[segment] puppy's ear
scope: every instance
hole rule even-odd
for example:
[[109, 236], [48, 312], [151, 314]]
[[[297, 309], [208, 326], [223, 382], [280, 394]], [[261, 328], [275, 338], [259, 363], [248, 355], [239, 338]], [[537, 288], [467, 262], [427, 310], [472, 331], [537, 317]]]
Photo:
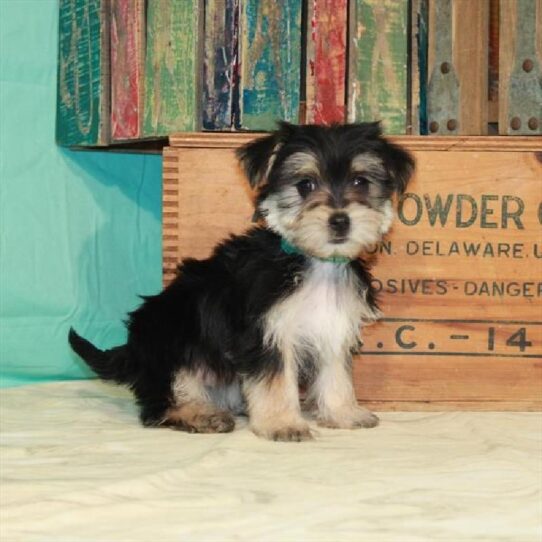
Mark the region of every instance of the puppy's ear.
[[243, 146], [236, 151], [236, 155], [242, 166], [252, 188], [258, 187], [264, 183], [275, 159], [277, 153], [282, 145], [295, 130], [295, 126], [285, 122], [278, 122], [279, 129], [267, 136], [254, 140]]
[[415, 169], [415, 160], [405, 149], [392, 143], [386, 142], [384, 153], [384, 162], [385, 164], [393, 184], [394, 191], [400, 194], [404, 193], [411, 177]]

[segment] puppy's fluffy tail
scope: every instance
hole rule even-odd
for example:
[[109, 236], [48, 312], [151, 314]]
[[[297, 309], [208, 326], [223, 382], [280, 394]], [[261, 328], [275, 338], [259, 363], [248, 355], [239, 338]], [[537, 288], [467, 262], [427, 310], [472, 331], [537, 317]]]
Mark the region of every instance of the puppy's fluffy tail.
[[101, 379], [114, 381], [120, 384], [130, 384], [133, 377], [134, 370], [127, 354], [127, 349], [126, 345], [121, 346], [106, 350], [101, 350], [84, 338], [77, 334], [73, 328], [70, 328], [68, 339], [71, 347]]

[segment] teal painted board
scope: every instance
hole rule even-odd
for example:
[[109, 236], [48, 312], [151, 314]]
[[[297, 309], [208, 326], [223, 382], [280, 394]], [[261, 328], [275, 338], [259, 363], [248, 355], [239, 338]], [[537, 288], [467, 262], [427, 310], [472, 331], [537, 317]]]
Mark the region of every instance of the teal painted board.
[[161, 156], [99, 152], [82, 152], [56, 146], [54, 138], [58, 45], [58, 4], [56, 0], [0, 1], [0, 112], [0, 387], [56, 380], [88, 378], [95, 376], [70, 350], [66, 340], [69, 327], [73, 325], [101, 347], [109, 347], [122, 342], [127, 337], [122, 319], [141, 302], [137, 294], [157, 294], [161, 288]]
[[407, 132], [411, 135], [427, 135], [427, 99], [426, 95], [427, 91], [428, 31], [428, 0], [411, 0], [411, 11], [410, 34], [411, 45], [410, 64], [410, 83], [409, 87], [410, 113], [409, 126]]
[[301, 22], [302, 0], [284, 0], [280, 2], [273, 0], [245, 0], [241, 18], [241, 33], [243, 37], [241, 49], [241, 128], [248, 130], [266, 130], [273, 129], [277, 120], [285, 120], [298, 123], [299, 117], [301, 62]]
[[110, 136], [109, 101], [110, 92], [109, 71], [109, 29], [110, 7], [109, 0], [60, 0], [59, 9], [58, 83], [57, 96], [56, 142], [65, 146], [91, 146], [108, 145]]
[[370, 121], [381, 120], [386, 134], [404, 134], [407, 126], [407, 70], [408, 60], [407, 56], [408, 46], [408, 0], [350, 0], [350, 32], [348, 102], [348, 117], [350, 121]]
[[147, 0], [147, 52], [145, 70], [145, 112], [143, 137], [164, 137], [173, 132], [197, 130], [201, 124], [201, 89], [203, 30], [203, 0], [185, 0], [179, 1]]

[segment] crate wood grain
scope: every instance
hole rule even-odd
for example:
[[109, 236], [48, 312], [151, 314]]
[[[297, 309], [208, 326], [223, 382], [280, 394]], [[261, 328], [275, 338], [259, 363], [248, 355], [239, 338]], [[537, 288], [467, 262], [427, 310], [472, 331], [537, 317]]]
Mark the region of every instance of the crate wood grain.
[[488, 130], [488, 42], [489, 20], [489, 0], [440, 0], [436, 2], [429, 2], [429, 44], [428, 59], [429, 81], [427, 93], [428, 123], [430, 135], [485, 135]]
[[141, 138], [142, 134], [143, 115], [145, 43], [145, 0], [111, 0], [111, 137], [113, 142], [121, 142]]
[[243, 37], [241, 47], [241, 78], [240, 85], [241, 107], [241, 125], [244, 130], [261, 130], [274, 129], [277, 119], [295, 122], [299, 121], [301, 46], [301, 22], [302, 0], [244, 0], [242, 12], [240, 33]]
[[542, 0], [501, 0], [500, 9], [499, 91], [499, 133], [505, 135], [531, 135], [542, 134]]
[[309, 0], [307, 17], [306, 21], [307, 27], [306, 108], [306, 123], [327, 124], [345, 121], [346, 94], [345, 89], [346, 67], [347, 25], [347, 0]]
[[[542, 138], [446, 137], [400, 137], [392, 139], [408, 147], [417, 159], [417, 174], [399, 204], [396, 223], [390, 236], [365, 257], [374, 262], [373, 273], [384, 313], [384, 320], [363, 330], [363, 354], [355, 359], [354, 370], [358, 399], [379, 409], [428, 409], [531, 410], [542, 409], [542, 240], [540, 227], [542, 203], [542, 154]], [[250, 226], [253, 211], [251, 194], [234, 157], [234, 149], [255, 136], [247, 134], [174, 134], [164, 152], [164, 283], [171, 281], [179, 261], [185, 257], [207, 258], [214, 245], [230, 233], [240, 233]]]
[[203, 0], [184, 0], [180, 3], [160, 0], [147, 0], [147, 35], [145, 77], [145, 109], [143, 137], [158, 137], [165, 136], [174, 131], [188, 131], [198, 129], [201, 123], [200, 105], [201, 101], [201, 71], [203, 11]]
[[110, 138], [110, 121], [109, 117], [110, 97], [109, 68], [109, 27], [110, 7], [109, 0], [59, 0], [59, 36], [56, 135], [56, 140], [59, 145], [70, 146], [99, 146], [108, 145]]
[[408, 39], [407, 35], [408, 7], [408, 0], [351, 0], [350, 5], [350, 15], [349, 19], [350, 33], [348, 87], [348, 120], [353, 121], [367, 121], [377, 119], [382, 120], [385, 132], [389, 134], [405, 134], [407, 126], [407, 62]]
[[239, 0], [207, 0], [205, 6], [205, 26], [204, 31], [205, 37], [203, 67], [204, 71], [203, 80], [203, 94], [202, 98], [203, 128], [207, 130], [227, 130], [239, 127], [239, 23], [240, 7]]

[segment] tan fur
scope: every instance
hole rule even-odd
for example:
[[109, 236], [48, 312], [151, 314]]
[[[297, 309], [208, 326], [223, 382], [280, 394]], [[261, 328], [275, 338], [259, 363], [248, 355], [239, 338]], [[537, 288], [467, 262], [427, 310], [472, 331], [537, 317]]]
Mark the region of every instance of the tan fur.
[[244, 390], [247, 401], [251, 427], [256, 435], [273, 440], [292, 441], [299, 441], [312, 439], [312, 435], [308, 425], [302, 416], [299, 401], [297, 378], [297, 369], [293, 360], [286, 357], [283, 371], [271, 378], [265, 378], [258, 380], [245, 380], [244, 385]]
[[301, 151], [292, 154], [284, 161], [283, 168], [285, 174], [295, 177], [295, 176], [300, 177], [304, 175], [316, 178], [320, 178], [320, 171], [317, 158], [311, 153]]
[[176, 404], [167, 410], [162, 424], [202, 433], [225, 432], [233, 430], [235, 423], [232, 415], [229, 411], [231, 406], [225, 400], [223, 404], [218, 404], [213, 400], [218, 396], [215, 390], [216, 382], [212, 375], [207, 375], [200, 371], [193, 372], [182, 370], [177, 373], [173, 383], [172, 391]]

